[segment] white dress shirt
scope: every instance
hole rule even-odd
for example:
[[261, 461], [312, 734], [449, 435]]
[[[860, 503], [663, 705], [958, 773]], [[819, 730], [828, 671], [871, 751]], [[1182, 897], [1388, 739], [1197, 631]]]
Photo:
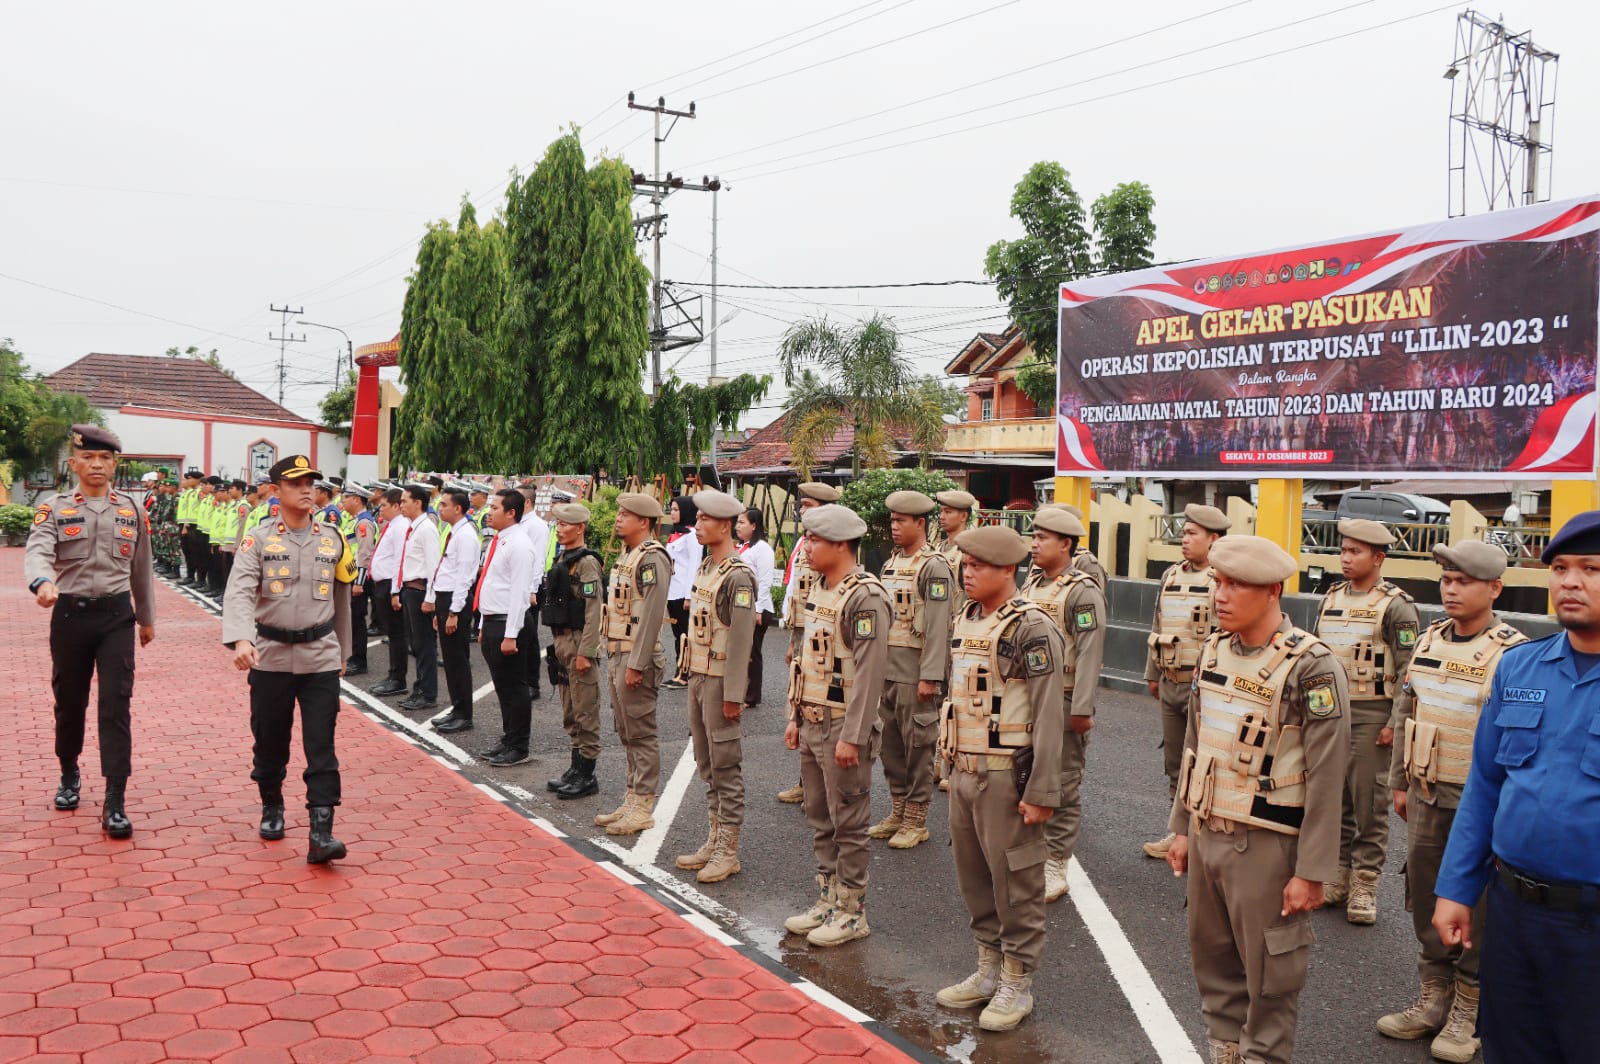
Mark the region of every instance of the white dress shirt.
[[374, 581], [393, 581], [398, 572], [406, 532], [410, 527], [410, 520], [403, 515], [396, 515], [386, 525], [369, 566], [369, 574]]
[[692, 591], [694, 580], [703, 558], [704, 548], [691, 530], [667, 543], [666, 548], [674, 563], [672, 577], [669, 583], [669, 601], [680, 601], [689, 597]]
[[506, 615], [505, 639], [515, 639], [520, 633], [528, 608], [535, 568], [529, 537], [516, 525], [496, 533], [489, 543], [484, 571], [480, 576], [477, 607], [480, 615]]
[[523, 531], [531, 547], [534, 571], [531, 593], [541, 589], [545, 574], [545, 560], [548, 554], [551, 528], [531, 507], [531, 503], [520, 519], [517, 527]]
[[772, 611], [772, 593], [775, 577], [775, 555], [770, 543], [763, 539], [746, 545], [742, 549], [742, 557], [754, 570], [757, 582], [756, 605], [759, 610], [770, 615]]
[[411, 528], [412, 534], [403, 539], [403, 552], [396, 580], [402, 584], [414, 580], [427, 581], [440, 561], [440, 536], [434, 523], [428, 520], [427, 515], [422, 515], [414, 521]]
[[451, 527], [451, 534], [445, 546], [443, 556], [430, 578], [425, 597], [425, 602], [434, 603], [438, 592], [452, 593], [451, 612], [459, 614], [467, 609], [466, 593], [471, 587], [478, 568], [480, 556], [480, 546], [476, 532], [469, 521], [464, 517]]

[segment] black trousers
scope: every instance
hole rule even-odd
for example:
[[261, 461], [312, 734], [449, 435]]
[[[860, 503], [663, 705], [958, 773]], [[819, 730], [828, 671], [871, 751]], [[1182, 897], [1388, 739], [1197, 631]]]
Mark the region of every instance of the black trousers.
[[541, 684], [541, 650], [538, 636], [539, 620], [537, 607], [530, 607], [524, 617], [524, 623], [518, 637], [519, 655], [524, 665], [526, 686], [533, 692], [538, 692]]
[[130, 706], [135, 667], [135, 621], [130, 595], [125, 593], [93, 605], [80, 605], [74, 596], [62, 595], [53, 608], [49, 638], [52, 661], [56, 755], [64, 766], [75, 764], [84, 746], [87, 707], [92, 674], [98, 671], [98, 729], [102, 775], [109, 779], [126, 779], [131, 773], [131, 735]]
[[760, 705], [762, 694], [763, 669], [762, 664], [762, 645], [767, 629], [773, 624], [773, 614], [769, 612], [760, 612], [753, 633], [753, 640], [748, 670], [748, 678], [745, 705], [754, 707]]
[[[501, 645], [505, 637], [506, 619], [505, 615], [483, 615], [480, 624], [480, 645], [501, 708], [504, 746], [526, 752], [530, 738], [532, 705], [528, 694], [527, 671], [519, 640], [517, 653], [511, 657], [502, 653]], [[525, 619], [524, 630], [531, 625]]]
[[391, 608], [392, 582], [388, 580], [374, 581], [372, 609], [377, 626], [388, 638], [389, 665], [387, 677], [403, 685], [407, 683], [408, 667], [408, 650], [403, 611]]
[[406, 637], [411, 652], [416, 661], [416, 679], [412, 693], [429, 700], [436, 700], [438, 689], [438, 665], [436, 636], [433, 627], [433, 615], [423, 613], [421, 609], [425, 596], [425, 589], [402, 587], [401, 595]]
[[683, 599], [668, 599], [667, 612], [673, 634], [674, 654], [674, 675], [683, 672], [678, 666], [678, 658], [682, 653], [683, 641], [687, 634], [689, 623], [689, 610]]
[[223, 550], [219, 548], [213, 548], [211, 556], [212, 567], [209, 574], [209, 587], [217, 592], [225, 591], [231, 572], [235, 555], [233, 550]]
[[192, 527], [182, 542], [189, 571], [188, 576], [192, 578], [202, 578], [208, 574], [210, 546], [209, 537], [206, 533]]
[[451, 609], [457, 604], [456, 592], [437, 592], [433, 618], [437, 618], [437, 634], [440, 655], [453, 714], [471, 720], [473, 684], [470, 648], [470, 611], [463, 610], [453, 635], [445, 630]]
[[[367, 664], [368, 622], [367, 622], [369, 606], [373, 595], [373, 584], [369, 579], [359, 586], [360, 594], [351, 594], [352, 651], [349, 661], [351, 665], [365, 668]], [[357, 590], [357, 586], [353, 585], [352, 591]]]
[[307, 807], [340, 805], [341, 781], [335, 747], [335, 732], [339, 703], [339, 674], [335, 671], [307, 674], [272, 672], [252, 669], [249, 674], [252, 734], [254, 738], [252, 779], [257, 782], [263, 796], [281, 795], [290, 753], [295, 705], [298, 701], [302, 720], [302, 744], [307, 764], [304, 774]]

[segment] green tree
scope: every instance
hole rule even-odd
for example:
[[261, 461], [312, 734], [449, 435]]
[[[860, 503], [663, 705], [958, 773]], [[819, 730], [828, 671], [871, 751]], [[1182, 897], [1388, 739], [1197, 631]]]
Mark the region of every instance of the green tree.
[[60, 476], [59, 455], [67, 443], [71, 425], [85, 423], [104, 424], [102, 415], [80, 394], [55, 392], [29, 368], [23, 355], [14, 348], [11, 339], [0, 339], [0, 463], [9, 463], [16, 474], [22, 476], [40, 470], [49, 470]]
[[868, 536], [877, 539], [887, 538], [889, 533], [889, 515], [885, 500], [893, 492], [903, 490], [915, 490], [931, 496], [944, 491], [953, 490], [959, 486], [944, 473], [922, 469], [897, 468], [893, 469], [874, 469], [852, 479], [842, 492], [840, 503], [857, 513], [869, 526]]
[[345, 382], [328, 393], [319, 403], [319, 411], [322, 426], [346, 438], [351, 435], [358, 381], [358, 374], [354, 371], [349, 371]]
[[1111, 273], [1131, 271], [1148, 267], [1153, 261], [1153, 248], [1156, 232], [1153, 216], [1155, 204], [1152, 190], [1140, 181], [1118, 184], [1112, 191], [1097, 198], [1090, 210], [1096, 235], [1097, 266], [1101, 271]]
[[937, 385], [924, 384], [900, 349], [899, 335], [891, 319], [875, 313], [869, 320], [849, 326], [836, 325], [825, 317], [804, 320], [789, 327], [779, 347], [779, 359], [790, 394], [784, 405], [795, 465], [807, 474], [821, 447], [847, 426], [853, 431], [852, 472], [893, 465], [896, 428], [907, 434], [923, 459], [943, 442], [949, 398]]
[[164, 352], [166, 356], [192, 359], [204, 362], [209, 365], [232, 378], [237, 379], [237, 375], [222, 364], [218, 351], [214, 348], [203, 352], [196, 346], [192, 344], [180, 350], [177, 346], [170, 347]]
[[675, 375], [669, 375], [649, 409], [648, 426], [638, 457], [640, 475], [647, 477], [662, 474], [675, 478], [685, 460], [696, 461], [710, 448], [713, 431], [733, 432], [743, 414], [765, 395], [770, 385], [770, 377], [743, 374], [715, 386], [685, 383]]

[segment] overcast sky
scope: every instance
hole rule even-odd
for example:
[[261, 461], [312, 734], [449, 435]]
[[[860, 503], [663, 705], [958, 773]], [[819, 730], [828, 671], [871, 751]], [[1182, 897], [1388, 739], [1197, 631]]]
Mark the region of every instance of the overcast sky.
[[[685, 175], [719, 174], [722, 284], [848, 284], [981, 278], [985, 247], [1018, 232], [1007, 214], [1012, 185], [1037, 160], [1061, 161], [1086, 203], [1124, 180], [1146, 181], [1157, 197], [1158, 261], [1245, 252], [1445, 217], [1449, 65], [1459, 9], [1424, 0], [1156, 0], [1111, 5], [1035, 0], [822, 0], [814, 4], [477, 3], [11, 3], [0, 4], [6, 46], [0, 90], [0, 326], [38, 370], [53, 370], [91, 351], [158, 354], [171, 345], [215, 348], [243, 381], [275, 395], [278, 321], [268, 304], [303, 306], [306, 319], [344, 327], [359, 345], [394, 336], [417, 239], [429, 218], [455, 218], [462, 194], [472, 195], [484, 219], [500, 206], [509, 167], [529, 168], [566, 123], [582, 123], [588, 152], [620, 153], [638, 170], [651, 168], [650, 116], [626, 110], [625, 93], [698, 109], [664, 144], [663, 167]], [[992, 288], [970, 286], [860, 292], [723, 290], [719, 373], [770, 370], [774, 343], [788, 323], [810, 314], [859, 315], [876, 307], [898, 319], [921, 366], [938, 371], [976, 331], [1005, 325]], [[1491, 12], [1561, 55], [1553, 176], [1555, 199], [1600, 191], [1600, 5], [1576, 0], [1513, 0]], [[711, 197], [686, 191], [672, 198], [663, 275], [680, 282], [709, 281]], [[290, 325], [310, 341], [290, 347], [288, 406], [310, 415], [332, 381], [339, 334]], [[704, 378], [709, 353], [702, 344], [677, 366], [684, 378]], [[777, 391], [748, 421], [762, 425], [777, 413]]]

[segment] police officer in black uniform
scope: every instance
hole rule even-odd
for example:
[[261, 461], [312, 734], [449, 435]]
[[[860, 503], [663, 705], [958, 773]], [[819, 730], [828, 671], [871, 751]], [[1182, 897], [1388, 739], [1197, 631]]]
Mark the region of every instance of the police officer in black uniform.
[[86, 711], [92, 674], [99, 673], [98, 716], [101, 765], [106, 785], [101, 828], [114, 839], [129, 838], [133, 829], [124, 809], [126, 782], [131, 773], [131, 732], [130, 705], [133, 682], [135, 625], [140, 645], [148, 645], [156, 634], [151, 536], [145, 515], [130, 496], [110, 489], [122, 443], [114, 433], [94, 425], [73, 425], [71, 465], [78, 487], [45, 498], [36, 510], [23, 562], [29, 589], [41, 607], [52, 609], [49, 641], [52, 658], [56, 751], [62, 774], [53, 805], [64, 811], [78, 808], [80, 787], [78, 759], [84, 744]]

